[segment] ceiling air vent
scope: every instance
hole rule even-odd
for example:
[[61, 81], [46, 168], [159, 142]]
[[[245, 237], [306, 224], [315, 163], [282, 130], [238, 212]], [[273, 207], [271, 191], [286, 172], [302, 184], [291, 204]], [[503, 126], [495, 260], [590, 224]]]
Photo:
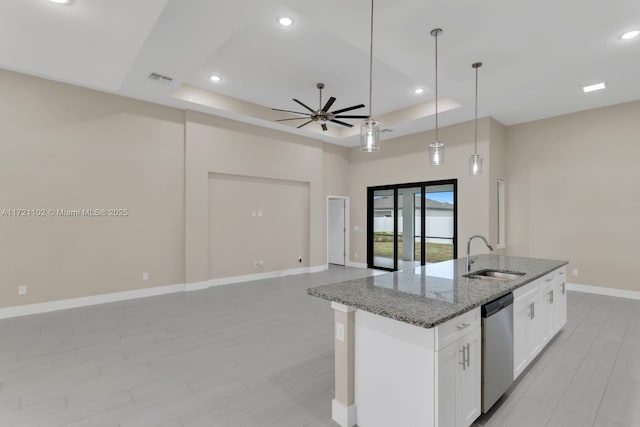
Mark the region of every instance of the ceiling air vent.
[[153, 72], [148, 75], [148, 79], [162, 83], [171, 83], [173, 80], [173, 78], [157, 73]]

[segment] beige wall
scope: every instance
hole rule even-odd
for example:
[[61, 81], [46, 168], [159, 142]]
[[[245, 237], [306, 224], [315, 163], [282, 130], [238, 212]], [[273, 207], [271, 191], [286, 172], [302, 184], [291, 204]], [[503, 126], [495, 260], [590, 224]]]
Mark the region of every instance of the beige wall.
[[[569, 282], [622, 289], [639, 290], [640, 263], [638, 257], [640, 198], [640, 169], [637, 164], [640, 157], [640, 102], [633, 102], [507, 127], [507, 249], [509, 254], [535, 257], [563, 259], [569, 260], [568, 273]], [[580, 274], [576, 277], [570, 274], [575, 267]]]
[[[0, 209], [45, 209], [120, 208], [129, 210], [128, 217], [0, 217], [0, 307], [10, 306], [157, 286], [184, 283], [183, 185], [183, 112], [94, 91], [0, 70], [0, 186]], [[28, 286], [28, 295], [18, 297], [18, 285]], [[149, 281], [142, 281], [143, 271], [150, 274]]]
[[[323, 177], [323, 148], [321, 142], [194, 112], [186, 112], [186, 158], [185, 215], [186, 239], [185, 248], [186, 270], [186, 283], [203, 282], [212, 277], [221, 277], [216, 271], [209, 271], [209, 174], [214, 173], [274, 180], [283, 180], [306, 184], [309, 188], [309, 216], [308, 220], [309, 266], [319, 266], [326, 263], [326, 253], [323, 249], [325, 236], [324, 213], [326, 206]], [[247, 258], [244, 270], [234, 270], [239, 275], [256, 273], [252, 258]], [[287, 263], [283, 260], [273, 260], [273, 266], [265, 265], [261, 272], [279, 270], [274, 266]], [[226, 253], [220, 263], [230, 262], [240, 255], [233, 253]], [[237, 210], [231, 207], [224, 212], [228, 215], [238, 215]], [[280, 251], [276, 246], [274, 252]]]
[[[497, 237], [496, 178], [507, 176], [507, 254], [568, 259], [580, 274], [571, 282], [626, 289], [640, 290], [635, 277], [640, 273], [635, 248], [640, 228], [634, 226], [640, 205], [636, 184], [640, 181], [640, 170], [635, 166], [640, 155], [640, 101], [508, 127], [490, 118], [480, 120], [479, 151], [484, 157], [485, 174], [474, 178], [467, 173], [468, 156], [473, 152], [473, 121], [441, 129], [441, 139], [447, 143], [447, 160], [444, 168], [429, 167], [426, 150], [433, 131], [384, 141], [382, 151], [372, 154], [203, 114], [182, 111], [0, 70], [0, 137], [0, 209], [49, 209], [118, 208], [130, 210], [127, 217], [87, 218], [0, 217], [0, 307], [182, 283], [191, 283], [232, 275], [257, 273], [252, 264], [257, 253], [239, 259], [237, 253], [211, 252], [209, 248], [229, 239], [211, 229], [211, 210], [218, 206], [216, 192], [211, 193], [212, 177], [229, 176], [238, 181], [264, 183], [283, 182], [307, 193], [293, 196], [297, 204], [306, 196], [305, 225], [296, 223], [296, 249], [266, 261], [262, 272], [298, 267], [297, 256], [305, 257], [303, 265], [320, 266], [326, 263], [326, 196], [351, 196], [351, 262], [366, 263], [366, 190], [368, 186], [458, 178], [459, 256], [464, 256], [466, 236], [473, 233], [487, 234], [494, 243]], [[222, 210], [231, 217], [247, 212], [247, 207]], [[28, 295], [17, 297], [17, 285], [28, 285]], [[224, 270], [225, 261], [240, 263], [232, 271]], [[260, 227], [278, 227], [265, 219]], [[150, 281], [142, 281], [142, 272], [150, 273]], [[472, 252], [486, 251], [479, 243]]]
[[[356, 148], [351, 149], [350, 166], [351, 222], [351, 262], [366, 263], [366, 247], [367, 203], [366, 199], [367, 187], [383, 185], [450, 179], [458, 179], [458, 256], [463, 256], [466, 251], [466, 238], [471, 234], [478, 233], [488, 236], [490, 232], [489, 205], [489, 174], [470, 176], [468, 172], [468, 160], [473, 151], [474, 129], [472, 121], [440, 129], [440, 139], [446, 143], [446, 153], [445, 164], [439, 168], [430, 166], [428, 156], [428, 146], [434, 137], [434, 131], [426, 132], [383, 141], [381, 150], [376, 153], [365, 153]], [[479, 120], [478, 139], [478, 151], [488, 163], [489, 150], [490, 118]], [[473, 244], [472, 253], [482, 253], [486, 251], [483, 245]], [[358, 231], [354, 231], [354, 227], [358, 227]]]
[[[261, 273], [265, 271], [276, 271], [309, 266], [309, 183], [302, 182], [246, 177], [234, 175], [209, 174], [209, 278], [214, 279], [242, 275], [252, 268], [253, 273]], [[255, 261], [262, 261], [262, 265], [255, 267]], [[298, 261], [302, 256], [302, 264]]]

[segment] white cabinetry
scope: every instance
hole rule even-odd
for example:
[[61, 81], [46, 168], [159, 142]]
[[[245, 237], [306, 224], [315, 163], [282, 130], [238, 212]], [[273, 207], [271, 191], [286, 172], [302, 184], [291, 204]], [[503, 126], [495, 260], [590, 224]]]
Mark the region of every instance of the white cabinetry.
[[479, 325], [473, 329], [468, 331], [465, 335], [438, 352], [437, 360], [438, 390], [437, 396], [438, 402], [438, 426], [465, 427], [470, 426], [480, 414], [481, 410], [481, 330]]
[[387, 427], [391, 426], [422, 427], [468, 427], [481, 414], [481, 334], [480, 307], [433, 328], [427, 329], [357, 310], [355, 320], [355, 405], [357, 409], [357, 424], [363, 427]]
[[566, 323], [566, 299], [565, 268], [564, 267], [540, 278], [514, 291], [514, 379], [518, 377], [531, 362]]

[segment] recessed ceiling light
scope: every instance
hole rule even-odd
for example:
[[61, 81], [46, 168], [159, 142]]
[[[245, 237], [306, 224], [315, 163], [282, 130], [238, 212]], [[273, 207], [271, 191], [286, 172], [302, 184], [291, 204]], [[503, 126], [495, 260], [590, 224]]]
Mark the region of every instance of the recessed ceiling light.
[[211, 81], [216, 83], [221, 81], [223, 79], [218, 75], [214, 75], [216, 74], [212, 75], [209, 78]]
[[51, 2], [57, 4], [65, 5], [69, 5], [69, 4], [73, 3], [73, 0], [48, 0]]
[[284, 16], [279, 18], [278, 19], [278, 23], [282, 26], [287, 27], [292, 25], [293, 23], [293, 19], [289, 17]]
[[640, 30], [634, 30], [626, 32], [620, 36], [620, 39], [624, 40], [628, 40], [637, 37], [639, 34], [640, 36]]
[[586, 93], [601, 90], [606, 88], [606, 86], [605, 82], [595, 84], [582, 87], [585, 94]]
[[413, 90], [413, 93], [417, 95], [420, 95], [424, 93], [424, 89], [422, 88], [417, 88]]

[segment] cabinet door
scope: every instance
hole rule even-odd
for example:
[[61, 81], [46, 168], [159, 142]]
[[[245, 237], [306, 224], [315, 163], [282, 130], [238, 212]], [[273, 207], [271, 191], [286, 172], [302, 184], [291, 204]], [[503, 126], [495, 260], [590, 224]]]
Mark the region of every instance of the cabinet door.
[[457, 403], [456, 414], [456, 426], [461, 427], [469, 427], [481, 413], [481, 329], [479, 328], [466, 335], [460, 342], [463, 349], [463, 364], [458, 364], [456, 383], [456, 399]]
[[554, 312], [555, 332], [559, 331], [567, 322], [567, 299], [566, 284], [563, 279], [559, 284], [556, 285], [554, 294], [555, 298], [554, 307]]
[[531, 307], [532, 299], [527, 299], [514, 306], [514, 381], [529, 363], [531, 355], [531, 348], [532, 338], [529, 336], [531, 328], [531, 317], [532, 309]]
[[553, 286], [544, 288], [540, 299], [540, 309], [538, 314], [541, 328], [541, 339], [543, 348], [547, 343], [555, 334], [556, 320], [555, 322], [556, 293], [555, 286]]
[[456, 377], [458, 368], [463, 359], [462, 346], [459, 341], [456, 341], [437, 352], [438, 362], [437, 374], [438, 382], [437, 396], [438, 402], [438, 426], [456, 426]]

